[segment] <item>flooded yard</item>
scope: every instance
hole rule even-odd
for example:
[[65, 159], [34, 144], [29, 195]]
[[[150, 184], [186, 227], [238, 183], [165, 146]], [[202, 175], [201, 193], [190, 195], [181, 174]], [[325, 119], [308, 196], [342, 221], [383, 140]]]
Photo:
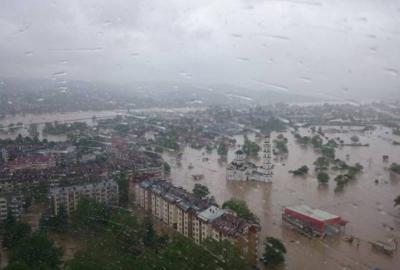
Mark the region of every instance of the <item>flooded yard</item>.
[[[372, 132], [351, 131], [342, 133], [325, 133], [328, 138], [339, 137], [349, 143], [352, 135], [357, 134], [361, 142], [370, 145], [366, 147], [346, 146], [336, 149], [336, 156], [352, 165], [359, 161], [364, 167], [363, 172], [339, 192], [335, 191], [334, 172], [330, 172], [331, 179], [327, 185], [321, 186], [316, 179], [313, 163], [319, 155], [311, 146], [306, 147], [300, 146], [290, 132], [283, 133], [288, 139], [289, 156], [282, 160], [274, 160], [274, 174], [272, 183], [242, 182], [226, 182], [225, 161], [220, 160], [215, 150], [211, 153], [186, 147], [183, 151], [182, 162], [176, 162], [176, 156], [172, 154], [164, 154], [164, 158], [172, 165], [171, 180], [174, 184], [191, 190], [196, 182], [206, 185], [219, 204], [233, 197], [245, 200], [251, 209], [260, 219], [262, 231], [260, 240], [269, 234], [282, 238], [288, 248], [287, 269], [370, 269], [377, 267], [383, 269], [397, 269], [400, 264], [399, 252], [390, 257], [373, 249], [369, 243], [380, 240], [385, 241], [400, 237], [400, 210], [393, 207], [393, 200], [400, 192], [400, 176], [393, 175], [387, 169], [391, 162], [400, 163], [400, 147], [392, 145], [393, 137], [387, 128], [378, 127]], [[339, 215], [350, 222], [346, 226], [346, 234], [352, 234], [360, 239], [360, 245], [351, 244], [338, 237], [324, 240], [307, 238], [282, 226], [281, 213], [284, 206], [304, 204]], [[295, 177], [287, 171], [296, 169], [303, 165], [307, 165], [311, 169], [307, 177]], [[192, 174], [204, 174], [204, 179], [197, 181], [192, 180]], [[229, 150], [227, 161], [232, 161], [236, 147]], [[385, 163], [381, 159], [384, 154], [389, 155], [390, 161]], [[243, 143], [243, 136], [236, 136], [237, 144]], [[302, 134], [312, 133], [307, 129], [301, 129]], [[278, 133], [273, 133], [271, 139], [277, 138]], [[262, 241], [260, 241], [260, 254], [262, 251]]]

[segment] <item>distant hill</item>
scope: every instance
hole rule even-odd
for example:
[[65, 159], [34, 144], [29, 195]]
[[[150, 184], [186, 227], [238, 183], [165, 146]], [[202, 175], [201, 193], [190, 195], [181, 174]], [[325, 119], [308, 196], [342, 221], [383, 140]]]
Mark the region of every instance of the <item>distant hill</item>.
[[83, 110], [103, 110], [152, 107], [177, 107], [218, 105], [233, 106], [250, 106], [283, 102], [302, 102], [319, 101], [315, 98], [283, 92], [254, 90], [228, 85], [197, 85], [185, 83], [157, 82], [144, 82], [127, 85], [119, 85], [95, 82], [30, 79], [2, 78], [0, 82], [0, 114], [32, 113], [61, 112]]

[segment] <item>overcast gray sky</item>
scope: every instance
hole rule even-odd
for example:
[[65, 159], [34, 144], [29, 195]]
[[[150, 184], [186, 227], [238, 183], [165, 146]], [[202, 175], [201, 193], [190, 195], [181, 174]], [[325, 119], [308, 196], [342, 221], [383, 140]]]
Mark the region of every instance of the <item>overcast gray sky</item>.
[[66, 1], [20, 0], [2, 0], [0, 11], [0, 76], [52, 78], [57, 78], [128, 83], [138, 81], [179, 81], [197, 83], [228, 83], [253, 88], [296, 93], [317, 93], [340, 96], [382, 97], [400, 93], [400, 1], [392, 0], [202, 0], [195, 1], [183, 0], [70, 0]]

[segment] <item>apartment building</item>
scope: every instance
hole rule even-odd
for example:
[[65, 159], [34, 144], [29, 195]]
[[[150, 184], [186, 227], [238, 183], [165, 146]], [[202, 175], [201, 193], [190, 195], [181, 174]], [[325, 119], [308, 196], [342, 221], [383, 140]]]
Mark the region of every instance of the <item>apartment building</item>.
[[66, 209], [69, 216], [76, 209], [80, 198], [86, 197], [87, 198], [91, 198], [99, 202], [110, 204], [118, 204], [118, 184], [113, 180], [104, 180], [99, 182], [86, 184], [67, 186], [69, 187], [61, 187], [51, 188], [49, 194], [52, 214], [56, 216], [62, 204]]
[[218, 241], [227, 240], [235, 244], [251, 264], [255, 265], [257, 261], [258, 233], [260, 229], [258, 225], [237, 217], [233, 211], [218, 208], [211, 200], [198, 198], [180, 187], [176, 187], [164, 180], [156, 179], [158, 180], [147, 180], [135, 182], [131, 185], [136, 203], [150, 213], [156, 218], [185, 236], [192, 239], [199, 245], [208, 238], [212, 238]]
[[18, 219], [21, 215], [23, 211], [23, 202], [24, 204], [23, 196], [18, 194], [0, 194], [0, 222], [2, 222], [6, 219], [8, 211], [10, 211], [15, 218]]
[[0, 153], [1, 160], [4, 162], [7, 162], [9, 159], [9, 154], [6, 148], [1, 148]]

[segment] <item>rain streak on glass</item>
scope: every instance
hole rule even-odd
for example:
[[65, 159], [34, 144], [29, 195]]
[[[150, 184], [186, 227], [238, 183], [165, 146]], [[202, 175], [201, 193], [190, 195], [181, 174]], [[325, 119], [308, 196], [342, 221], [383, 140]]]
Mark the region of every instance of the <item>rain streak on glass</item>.
[[397, 269], [400, 264], [398, 245], [400, 238], [400, 2], [393, 0], [263, 0], [184, 1], [180, 0], [50, 1], [4, 0], [0, 11], [0, 269], [205, 269], [326, 269]]

